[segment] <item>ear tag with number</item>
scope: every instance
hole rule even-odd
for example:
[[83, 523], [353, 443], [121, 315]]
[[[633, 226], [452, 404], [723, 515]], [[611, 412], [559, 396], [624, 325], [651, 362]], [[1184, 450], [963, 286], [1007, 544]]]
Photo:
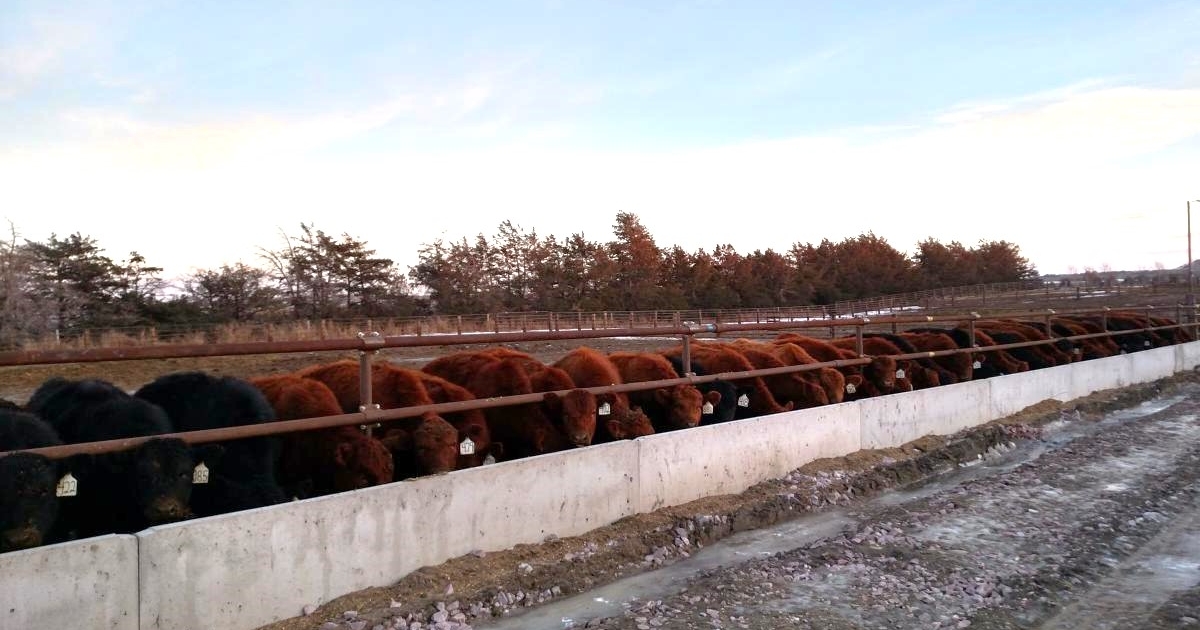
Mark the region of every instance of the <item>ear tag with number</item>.
[[468, 436], [460, 443], [459, 447], [459, 451], [460, 455], [473, 455], [475, 452], [475, 444]]
[[980, 369], [982, 366], [982, 362], [977, 360], [973, 362], [973, 368], [976, 369]]
[[737, 400], [737, 405], [740, 407], [749, 407], [749, 399], [747, 394], [742, 394]]
[[702, 406], [702, 414], [711, 414], [714, 412], [714, 408], [711, 402], [705, 402]]
[[78, 483], [76, 479], [68, 472], [59, 480], [56, 486], [56, 497], [72, 497], [77, 495], [77, 487]]
[[203, 462], [199, 462], [195, 467], [193, 471], [193, 484], [207, 484], [209, 481], [209, 470]]
[[849, 383], [845, 385], [845, 389], [846, 393], [851, 394], [857, 393], [856, 392], [856, 387], [853, 383]]
[[609, 403], [606, 402], [601, 404], [598, 408], [598, 415], [602, 416], [611, 415], [611, 407]]
[[895, 378], [901, 379], [905, 378], [905, 371], [902, 369], [898, 369], [895, 374]]

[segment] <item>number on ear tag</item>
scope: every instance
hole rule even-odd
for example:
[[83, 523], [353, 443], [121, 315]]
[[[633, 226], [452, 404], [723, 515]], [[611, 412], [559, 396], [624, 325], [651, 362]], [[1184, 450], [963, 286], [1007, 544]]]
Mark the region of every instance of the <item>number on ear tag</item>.
[[460, 443], [459, 447], [459, 451], [460, 455], [473, 455], [475, 452], [475, 444], [468, 436]]
[[714, 408], [711, 402], [705, 402], [702, 407], [702, 414], [711, 414], [714, 412]]
[[193, 484], [205, 484], [209, 483], [209, 470], [203, 461], [195, 466], [193, 473]]
[[856, 392], [856, 387], [853, 383], [849, 383], [845, 385], [845, 389], [846, 393], [851, 394], [857, 393]]
[[72, 497], [77, 495], [77, 480], [68, 472], [62, 477], [61, 477], [56, 486], [56, 497]]
[[895, 374], [895, 378], [901, 379], [905, 378], [905, 371], [902, 369], [898, 369]]
[[982, 366], [982, 362], [977, 360], [973, 362], [973, 368], [976, 369], [980, 369]]
[[740, 407], [749, 407], [749, 399], [747, 394], [742, 394], [737, 400], [737, 405]]
[[611, 415], [611, 408], [609, 403], [606, 402], [601, 404], [598, 408], [598, 415], [602, 416]]

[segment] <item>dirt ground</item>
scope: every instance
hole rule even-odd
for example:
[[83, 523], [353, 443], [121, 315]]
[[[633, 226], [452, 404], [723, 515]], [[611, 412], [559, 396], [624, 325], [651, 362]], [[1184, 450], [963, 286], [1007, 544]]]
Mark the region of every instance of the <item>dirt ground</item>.
[[[783, 479], [762, 483], [738, 495], [717, 496], [624, 519], [581, 536], [519, 546], [500, 552], [470, 554], [436, 566], [419, 569], [392, 586], [363, 590], [305, 610], [308, 614], [266, 625], [262, 630], [413, 628], [461, 629], [515, 608], [534, 606], [559, 597], [574, 594], [687, 557], [690, 552], [740, 531], [762, 527], [830, 506], [842, 506], [897, 486], [910, 484], [974, 459], [996, 446], [1037, 436], [1040, 425], [1059, 419], [1067, 412], [1096, 415], [1108, 409], [1122, 408], [1161, 393], [1163, 383], [1098, 394], [1067, 405], [1053, 401], [1042, 402], [1020, 413], [952, 437], [925, 437], [898, 448], [857, 452], [847, 456], [811, 462]], [[1200, 380], [1191, 374], [1168, 381], [1167, 388]]]

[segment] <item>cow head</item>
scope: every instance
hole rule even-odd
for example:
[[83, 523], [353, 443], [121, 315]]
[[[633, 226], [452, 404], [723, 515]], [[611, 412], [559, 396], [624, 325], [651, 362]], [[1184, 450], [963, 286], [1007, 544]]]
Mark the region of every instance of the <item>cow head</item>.
[[697, 426], [701, 420], [704, 398], [698, 389], [690, 385], [681, 384], [673, 386], [654, 390], [655, 401], [665, 410], [663, 420], [667, 429], [681, 429]]
[[17, 453], [0, 458], [0, 552], [36, 547], [44, 543], [47, 534], [57, 518], [60, 505], [55, 490], [59, 477], [59, 466], [44, 456], [26, 453]]
[[392, 482], [394, 474], [394, 464], [391, 453], [381, 441], [357, 431], [351, 431], [339, 434], [339, 443], [335, 446], [332, 485], [333, 492], [348, 491]]
[[597, 413], [598, 409], [596, 396], [582, 389], [573, 389], [560, 397], [553, 393], [546, 393], [543, 399], [550, 419], [558, 418], [560, 427], [570, 443], [577, 447], [590, 445], [595, 434]]

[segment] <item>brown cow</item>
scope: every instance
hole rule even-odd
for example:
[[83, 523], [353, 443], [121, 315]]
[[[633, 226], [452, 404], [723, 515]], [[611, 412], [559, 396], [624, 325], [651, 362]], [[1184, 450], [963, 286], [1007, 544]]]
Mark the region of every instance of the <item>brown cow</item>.
[[[372, 401], [383, 409], [391, 409], [432, 404], [432, 400], [426, 391], [420, 377], [412, 370], [387, 363], [376, 362], [372, 364]], [[325, 383], [334, 394], [344, 413], [353, 413], [360, 410], [359, 362], [353, 360], [342, 360], [314, 366], [298, 371], [297, 376], [314, 379]]]
[[[847, 389], [847, 384], [853, 382], [854, 386], [849, 389], [856, 390], [861, 383], [861, 376], [856, 381], [852, 381], [841, 371], [836, 368], [818, 368], [815, 372], [830, 402], [834, 404], [843, 402]], [[775, 356], [787, 365], [807, 365], [821, 362], [798, 345], [790, 342], [776, 342], [767, 345]]]
[[[807, 408], [829, 404], [829, 398], [818, 376], [812, 372], [797, 372], [763, 377], [764, 382], [778, 400], [788, 400], [794, 402], [794, 408]], [[789, 366], [784, 361], [774, 354], [773, 347], [769, 344], [743, 339], [735, 340], [728, 345], [740, 353], [757, 369], [765, 369]]]
[[[837, 368], [845, 375], [846, 383], [844, 400], [852, 400], [889, 393], [895, 388], [896, 361], [890, 357], [873, 357], [871, 363]], [[840, 348], [824, 340], [788, 332], [779, 334], [772, 343], [776, 344], [791, 343], [797, 345], [811, 356], [821, 362], [827, 362], [859, 358], [853, 349]]]
[[[459, 452], [457, 430], [443, 418], [433, 413], [426, 413], [421, 416], [381, 422], [380, 439], [392, 453], [397, 479], [424, 474], [447, 472], [455, 468]], [[372, 363], [372, 401], [383, 409], [394, 409], [434, 404], [417, 371], [384, 362]], [[298, 375], [323, 382], [334, 394], [344, 412], [351, 413], [359, 410], [359, 363], [353, 360], [343, 360], [300, 370]], [[447, 439], [447, 428], [453, 432], [454, 439]]]
[[[656, 431], [667, 431], [697, 426], [700, 422], [705, 403], [714, 407], [721, 402], [721, 395], [717, 392], [702, 393], [694, 386], [687, 384], [680, 384], [668, 387], [630, 392], [629, 396], [632, 404], [638, 405], [650, 419]], [[628, 383], [645, 382], [680, 378], [667, 358], [657, 353], [641, 352], [614, 352], [608, 354], [608, 358], [617, 369], [623, 382]]]
[[[600, 443], [623, 439], [630, 439], [654, 433], [652, 423], [640, 407], [631, 406], [629, 395], [623, 392], [597, 395], [597, 418], [595, 442]], [[606, 355], [590, 347], [582, 346], [570, 351], [552, 365], [566, 372], [577, 387], [595, 387], [620, 384], [624, 382], [618, 369]]]
[[[392, 482], [394, 474], [394, 464], [391, 454], [382, 442], [366, 435], [353, 425], [333, 428], [297, 432], [281, 436], [281, 452], [278, 467], [278, 483], [291, 495], [301, 498], [357, 489]], [[277, 421], [336, 415], [343, 413], [334, 395], [322, 382], [293, 375], [276, 375], [250, 379], [275, 409]]]
[[[555, 423], [553, 419], [561, 418], [561, 401], [558, 405], [560, 413], [552, 416], [547, 413], [551, 401], [558, 402], [558, 397], [551, 394], [544, 394], [541, 403], [530, 403], [489, 408], [485, 412], [491, 437], [505, 445], [505, 454], [511, 458], [516, 458], [564, 450], [573, 446], [568, 437]], [[510, 357], [505, 359], [497, 359], [483, 365], [471, 377], [464, 386], [479, 398], [491, 398], [536, 393], [531, 379], [519, 358]], [[594, 424], [595, 410], [593, 397], [593, 405], [586, 415]]]
[[[489, 455], [498, 460], [502, 457], [502, 448], [496, 443], [492, 442], [484, 411], [480, 409], [439, 414], [458, 430], [459, 452], [456, 469], [463, 469], [482, 465]], [[416, 370], [427, 393], [434, 403], [448, 403], [475, 400], [475, 396], [466, 388], [440, 377]]]
[[[752, 371], [755, 367], [743, 356], [725, 343], [693, 343], [692, 364], [697, 374], [709, 375], [730, 372]], [[794, 402], [779, 403], [761, 377], [750, 377], [746, 378], [729, 379], [734, 382], [745, 382], [752, 391], [738, 402], [735, 418], [740, 419], [787, 411], [794, 408]], [[669, 358], [682, 356], [682, 345], [661, 353]]]
[[[588, 446], [595, 437], [596, 415], [599, 404], [595, 395], [577, 387], [567, 373], [560, 369], [545, 364], [529, 354], [503, 347], [493, 347], [471, 353], [457, 353], [452, 360], [436, 360], [422, 369], [431, 373], [430, 365], [442, 373], [438, 375], [471, 389], [469, 382], [482, 370], [494, 365], [494, 361], [504, 361], [525, 371], [532, 392], [547, 393], [541, 405], [543, 414], [562, 431], [573, 446]], [[567, 394], [549, 394], [566, 390]], [[606, 401], [611, 406], [611, 398], [606, 396]]]

